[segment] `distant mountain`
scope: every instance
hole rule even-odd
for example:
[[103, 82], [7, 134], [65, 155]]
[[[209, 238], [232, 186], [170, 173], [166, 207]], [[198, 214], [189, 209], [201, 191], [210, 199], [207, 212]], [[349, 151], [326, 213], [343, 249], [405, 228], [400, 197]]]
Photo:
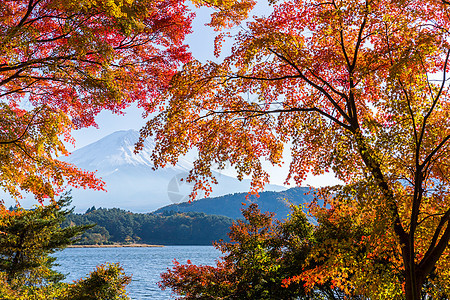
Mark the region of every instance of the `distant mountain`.
[[260, 210], [263, 212], [267, 211], [276, 213], [276, 218], [281, 219], [286, 218], [290, 211], [289, 207], [289, 203], [297, 205], [310, 202], [313, 198], [312, 193], [309, 193], [309, 188], [303, 187], [296, 187], [283, 191], [277, 192], [271, 191], [261, 192], [258, 199], [256, 196], [251, 196], [246, 199], [247, 193], [238, 193], [212, 198], [201, 199], [187, 203], [172, 204], [158, 209], [153, 213], [165, 213], [173, 211], [178, 212], [201, 212], [210, 215], [220, 215], [229, 217], [235, 219], [242, 218], [241, 210], [244, 204], [257, 203]]
[[[163, 169], [152, 170], [153, 164], [151, 160], [151, 153], [155, 145], [154, 140], [148, 139], [144, 142], [144, 147], [138, 154], [134, 154], [134, 146], [139, 137], [139, 132], [132, 130], [115, 132], [95, 142], [75, 151], [65, 160], [85, 170], [96, 171], [97, 176], [102, 178], [106, 183], [107, 192], [78, 189], [72, 191], [73, 199], [72, 203], [76, 208], [76, 212], [83, 212], [88, 208], [94, 205], [98, 207], [111, 208], [115, 207], [136, 212], [149, 212], [165, 205], [187, 201], [193, 185], [182, 181], [193, 167], [195, 157], [191, 155], [180, 159], [176, 166], [168, 166]], [[239, 181], [235, 178], [214, 172], [219, 182], [213, 189], [211, 196], [217, 196], [239, 192], [248, 192], [250, 188], [250, 180]], [[21, 206], [27, 207], [37, 203], [32, 199], [21, 200]], [[282, 186], [268, 185], [266, 190], [280, 191], [287, 189]], [[7, 205], [13, 204], [6, 201]]]

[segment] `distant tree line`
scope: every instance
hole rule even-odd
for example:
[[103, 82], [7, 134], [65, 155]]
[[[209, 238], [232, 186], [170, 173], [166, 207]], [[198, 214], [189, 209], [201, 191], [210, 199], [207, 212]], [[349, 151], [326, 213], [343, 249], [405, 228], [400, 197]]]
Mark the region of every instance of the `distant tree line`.
[[227, 240], [227, 234], [231, 225], [233, 220], [227, 217], [195, 212], [180, 213], [172, 211], [164, 212], [159, 214], [147, 213], [134, 213], [116, 208], [109, 209], [92, 207], [83, 214], [70, 213], [62, 224], [63, 228], [73, 226], [92, 224], [98, 224], [85, 232], [81, 237], [77, 244], [89, 244], [138, 243], [170, 245], [210, 245], [215, 241], [222, 239]]

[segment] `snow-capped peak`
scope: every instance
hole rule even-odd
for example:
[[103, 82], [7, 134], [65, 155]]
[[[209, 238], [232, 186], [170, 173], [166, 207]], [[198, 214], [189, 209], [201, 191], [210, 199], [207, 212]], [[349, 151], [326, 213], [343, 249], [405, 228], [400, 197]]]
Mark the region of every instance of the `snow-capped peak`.
[[134, 153], [135, 145], [139, 137], [139, 132], [132, 130], [125, 131], [117, 131], [95, 142], [73, 152], [69, 157], [67, 161], [72, 163], [84, 169], [92, 170], [111, 169], [126, 165], [133, 166], [144, 166], [152, 168], [153, 164], [151, 160], [151, 152], [154, 148], [155, 142], [151, 139], [145, 140], [143, 149], [137, 154]]

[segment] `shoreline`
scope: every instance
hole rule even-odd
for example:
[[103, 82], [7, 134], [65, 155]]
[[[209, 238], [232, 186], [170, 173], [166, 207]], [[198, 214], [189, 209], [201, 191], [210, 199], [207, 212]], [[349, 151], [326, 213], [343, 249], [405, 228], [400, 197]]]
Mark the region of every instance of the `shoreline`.
[[164, 247], [164, 245], [159, 245], [141, 244], [114, 244], [110, 245], [70, 245], [66, 247], [69, 248], [111, 248], [130, 247]]

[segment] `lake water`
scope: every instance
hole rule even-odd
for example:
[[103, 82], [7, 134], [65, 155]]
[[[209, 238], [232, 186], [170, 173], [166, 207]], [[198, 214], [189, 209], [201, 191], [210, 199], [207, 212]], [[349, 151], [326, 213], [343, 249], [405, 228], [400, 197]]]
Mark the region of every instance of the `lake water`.
[[163, 291], [159, 289], [156, 283], [160, 280], [160, 273], [165, 272], [168, 267], [172, 267], [174, 259], [184, 264], [189, 259], [194, 264], [211, 265], [215, 265], [215, 261], [221, 256], [221, 252], [211, 246], [167, 246], [165, 247], [157, 247], [133, 248], [129, 247], [115, 248], [68, 248], [55, 254], [57, 258], [56, 262], [60, 265], [54, 269], [64, 274], [71, 273], [66, 277], [66, 282], [71, 282], [74, 280], [84, 277], [98, 265], [107, 262], [114, 263], [119, 262], [123, 267], [127, 275], [132, 275], [132, 282], [128, 285], [127, 290], [132, 300], [156, 299], [174, 299], [170, 290]]

